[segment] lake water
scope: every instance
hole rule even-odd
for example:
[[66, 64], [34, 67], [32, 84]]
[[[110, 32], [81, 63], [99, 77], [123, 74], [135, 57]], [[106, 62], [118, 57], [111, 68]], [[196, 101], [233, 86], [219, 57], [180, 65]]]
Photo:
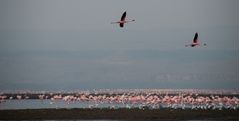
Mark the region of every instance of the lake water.
[[4, 102], [0, 103], [0, 110], [9, 109], [33, 109], [56, 108], [93, 108], [128, 108], [139, 107], [142, 105], [138, 104], [131, 104], [113, 103], [97, 103], [89, 101], [82, 101], [72, 102], [68, 103], [62, 100], [60, 100], [54, 101], [54, 102], [49, 99], [44, 100], [32, 99], [28, 99], [26, 100], [7, 100]]
[[[106, 102], [102, 103], [90, 101], [82, 101], [68, 102], [61, 100], [51, 101], [53, 100], [47, 99], [42, 100], [38, 99], [24, 99], [20, 100], [15, 99], [11, 100], [7, 100], [3, 102], [0, 103], [0, 110], [13, 109], [50, 109], [65, 108], [69, 109], [76, 108], [116, 108], [114, 109], [121, 108], [145, 108], [145, 107], [154, 109], [167, 108], [174, 108], [172, 109], [181, 108], [192, 108], [199, 108], [203, 109], [212, 108], [207, 105], [193, 105], [177, 104], [173, 104], [169, 105], [160, 103], [161, 104], [153, 105], [147, 105], [139, 103], [124, 103]], [[219, 105], [218, 106], [214, 106], [214, 108], [220, 109], [227, 108], [227, 106], [223, 106]], [[237, 109], [239, 108], [237, 104], [234, 108]]]
[[[94, 102], [88, 101], [82, 101], [72, 102], [68, 103], [62, 100], [53, 101], [49, 99], [44, 100], [34, 99], [27, 99], [19, 100], [13, 99], [15, 100], [7, 100], [4, 102], [0, 103], [0, 110], [11, 109], [39, 109], [48, 108], [46, 109], [53, 108], [69, 108], [67, 109], [74, 108], [89, 108], [93, 107], [100, 108], [126, 108], [139, 107], [142, 105], [138, 104], [131, 104], [113, 103], [107, 103], [99, 104]], [[67, 121], [121, 121], [119, 120], [64, 120]], [[179, 120], [181, 121], [220, 121], [218, 120], [209, 120], [203, 119], [205, 120]], [[63, 120], [40, 120], [43, 121], [65, 121]], [[168, 106], [162, 104], [160, 108], [164, 108]], [[154, 120], [146, 120], [149, 121], [156, 121]], [[177, 121], [179, 121], [178, 120], [174, 120]], [[158, 106], [157, 108], [159, 108]], [[2, 121], [1, 119], [0, 121]], [[172, 121], [174, 121], [173, 119]]]
[[[50, 100], [43, 100], [33, 99], [30, 99], [26, 100], [7, 100], [6, 102], [0, 103], [0, 108], [1, 110], [8, 109], [35, 109], [52, 108], [87, 108], [96, 106], [98, 107], [98, 106], [103, 108], [104, 107], [110, 107], [113, 105], [111, 104], [102, 104], [97, 106], [97, 105], [93, 102], [74, 102], [68, 103], [62, 100], [55, 101], [53, 102]], [[123, 107], [123, 105], [117, 104], [113, 104], [120, 107]]]

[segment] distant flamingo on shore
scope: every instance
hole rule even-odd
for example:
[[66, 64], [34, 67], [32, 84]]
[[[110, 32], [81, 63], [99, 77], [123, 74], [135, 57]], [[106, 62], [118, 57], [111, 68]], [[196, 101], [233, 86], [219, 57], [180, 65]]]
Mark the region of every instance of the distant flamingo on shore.
[[126, 20], [126, 11], [122, 14], [121, 19], [122, 20], [115, 22], [111, 22], [111, 24], [119, 24], [120, 27], [123, 28], [125, 23], [136, 21], [134, 19], [132, 20]]
[[[81, 102], [89, 104], [89, 108], [97, 108], [105, 105], [109, 105], [111, 109], [112, 108], [118, 108], [118, 106], [122, 106], [126, 108], [138, 107], [141, 108], [160, 108], [162, 107], [176, 109], [189, 109], [187, 108], [196, 109], [204, 109], [202, 110], [211, 109], [213, 110], [217, 109], [221, 110], [224, 109], [232, 109], [236, 110], [239, 109], [239, 97], [238, 99], [239, 92], [231, 92], [226, 94], [225, 92], [216, 92], [208, 90], [204, 91], [194, 90], [176, 91], [164, 90], [131, 90], [123, 91], [112, 90], [108, 91], [98, 91], [97, 93], [93, 92], [91, 93], [87, 92], [75, 93], [52, 93], [46, 94], [38, 93], [22, 94], [24, 93], [16, 94], [0, 94], [0, 104], [8, 101], [9, 100], [15, 99], [19, 100], [24, 99], [35, 99], [38, 95], [38, 99], [42, 100], [40, 101], [46, 100], [50, 100], [49, 104], [54, 105], [58, 108], [57, 101], [64, 101], [68, 105], [72, 103]], [[46, 96], [50, 95], [50, 97]], [[23, 98], [28, 97], [30, 98]]]

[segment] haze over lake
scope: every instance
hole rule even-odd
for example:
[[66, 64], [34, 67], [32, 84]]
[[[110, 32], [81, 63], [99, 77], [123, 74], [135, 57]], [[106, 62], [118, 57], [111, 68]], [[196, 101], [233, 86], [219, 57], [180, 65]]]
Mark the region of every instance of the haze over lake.
[[[0, 90], [64, 90], [118, 88], [173, 88], [230, 89], [238, 89], [239, 81], [239, 50], [238, 46], [239, 20], [238, 7], [239, 1], [235, 0], [182, 0], [178, 1], [170, 0], [157, 0], [147, 1], [143, 0], [121, 1], [100, 0], [102, 1], [84, 0], [43, 0], [39, 1], [25, 0], [0, 0], [0, 7]], [[110, 24], [110, 22], [119, 20], [124, 11], [127, 11], [127, 18], [137, 20], [131, 23], [126, 24], [124, 28]], [[195, 32], [199, 32], [199, 40], [203, 43], [207, 43], [207, 47], [185, 48], [185, 45], [192, 41]]]

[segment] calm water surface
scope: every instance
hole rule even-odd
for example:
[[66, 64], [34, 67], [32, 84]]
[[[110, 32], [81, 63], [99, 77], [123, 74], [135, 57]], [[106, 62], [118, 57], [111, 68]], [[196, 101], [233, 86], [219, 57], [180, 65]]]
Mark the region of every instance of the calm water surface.
[[131, 107], [138, 107], [139, 105], [128, 104], [116, 103], [103, 103], [103, 104], [92, 102], [87, 101], [83, 102], [83, 101], [72, 102], [68, 103], [62, 100], [52, 101], [50, 99], [46, 100], [30, 99], [26, 99], [28, 100], [7, 100], [4, 102], [0, 103], [0, 110], [9, 109], [33, 109], [56, 108], [114, 108]]
[[[3, 102], [0, 103], [0, 110], [13, 109], [43, 109], [62, 108], [66, 108], [70, 109], [75, 108], [116, 108], [114, 109], [121, 108], [142, 108], [146, 106], [146, 107], [154, 109], [167, 108], [174, 108], [172, 109], [180, 108], [184, 107], [185, 108], [191, 109], [194, 105], [182, 105], [180, 104], [176, 105], [158, 104], [147, 105], [139, 103], [133, 103], [135, 104], [129, 103], [124, 103], [106, 102], [102, 103], [91, 101], [76, 101], [68, 102], [61, 100], [51, 101], [53, 100], [47, 99], [42, 100], [38, 99], [23, 99], [21, 100], [15, 99], [11, 100], [7, 100]], [[219, 109], [223, 107], [224, 106], [220, 106], [216, 108]], [[203, 106], [207, 106], [204, 104], [205, 105], [201, 104], [203, 105], [198, 105], [199, 107]], [[238, 105], [234, 108], [238, 109], [239, 107], [238, 108], [239, 105]]]

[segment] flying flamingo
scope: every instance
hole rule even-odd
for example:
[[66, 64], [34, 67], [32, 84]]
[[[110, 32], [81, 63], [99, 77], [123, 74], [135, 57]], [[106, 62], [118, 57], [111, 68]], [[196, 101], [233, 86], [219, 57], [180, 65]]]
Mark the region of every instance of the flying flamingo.
[[128, 20], [124, 19], [126, 18], [126, 11], [125, 11], [122, 16], [120, 21], [115, 22], [111, 22], [111, 24], [119, 24], [119, 26], [123, 28], [125, 23], [136, 21], [134, 19], [132, 20]]
[[[186, 47], [191, 46], [191, 47], [200, 46], [200, 45], [198, 41], [198, 33], [196, 32], [192, 43], [188, 45], [185, 45]], [[206, 46], [205, 42], [203, 45]]]

